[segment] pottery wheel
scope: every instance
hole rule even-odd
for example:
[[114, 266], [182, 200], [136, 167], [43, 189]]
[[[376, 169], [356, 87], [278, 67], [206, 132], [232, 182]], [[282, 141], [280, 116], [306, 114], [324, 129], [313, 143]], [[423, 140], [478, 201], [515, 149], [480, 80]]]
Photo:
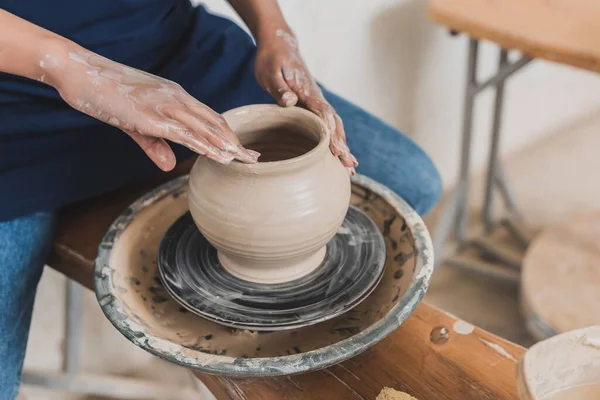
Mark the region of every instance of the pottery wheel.
[[386, 255], [384, 239], [376, 224], [364, 213], [357, 208], [350, 207], [340, 230], [328, 244], [325, 258], [319, 267], [306, 276], [289, 282], [274, 284], [264, 284], [246, 281], [232, 275], [220, 265], [216, 251], [198, 230], [189, 213], [185, 214], [172, 225], [161, 242], [157, 261], [159, 273], [164, 286], [171, 296], [191, 312], [220, 324], [242, 329], [270, 331], [298, 328], [327, 320], [345, 312], [358, 304], [370, 294], [382, 277]]

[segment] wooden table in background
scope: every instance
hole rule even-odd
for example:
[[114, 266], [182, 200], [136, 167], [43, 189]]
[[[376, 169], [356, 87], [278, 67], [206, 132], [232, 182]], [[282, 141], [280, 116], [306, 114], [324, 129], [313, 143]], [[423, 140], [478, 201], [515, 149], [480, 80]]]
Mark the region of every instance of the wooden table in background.
[[[469, 326], [461, 322], [456, 325], [461, 334], [454, 330], [457, 319], [426, 304], [421, 304], [404, 324], [384, 340], [355, 358], [324, 370], [295, 376], [261, 379], [241, 379], [196, 373], [218, 399], [284, 399], [337, 400], [358, 399], [373, 400], [385, 386], [409, 393], [421, 400], [499, 400], [518, 399], [515, 381], [516, 361], [522, 357], [524, 349], [478, 328], [467, 334]], [[187, 172], [192, 164], [187, 161], [172, 173], [164, 175], [158, 180], [122, 190], [66, 208], [61, 214], [58, 231], [49, 265], [90, 289], [93, 284], [93, 264], [101, 238], [115, 218], [133, 201], [159, 184]]]
[[471, 38], [489, 40], [503, 48], [518, 50], [532, 58], [537, 58], [572, 66], [600, 73], [600, 2], [595, 0], [430, 0], [429, 15], [432, 20], [455, 31], [467, 34]]
[[[469, 40], [461, 141], [461, 156], [458, 182], [445, 204], [433, 236], [435, 254], [441, 255], [448, 238], [453, 234], [454, 254], [444, 259], [445, 264], [468, 271], [487, 275], [491, 278], [519, 283], [520, 279], [521, 260], [534, 234], [525, 224], [514, 195], [504, 173], [499, 155], [505, 86], [508, 79], [536, 59], [551, 61], [600, 73], [600, 2], [596, 0], [430, 0], [428, 10], [429, 18], [454, 33], [460, 33], [468, 36]], [[481, 215], [482, 228], [467, 233], [470, 183], [470, 157], [476, 96], [489, 89], [495, 91], [483, 205]], [[499, 52], [497, 72], [485, 79], [481, 79], [478, 74], [479, 44], [483, 39], [496, 44]], [[497, 197], [503, 199], [507, 216], [499, 221], [495, 221], [494, 204]], [[497, 229], [507, 230], [513, 243], [500, 243], [493, 234]], [[520, 53], [516, 59], [508, 54], [513, 51]]]

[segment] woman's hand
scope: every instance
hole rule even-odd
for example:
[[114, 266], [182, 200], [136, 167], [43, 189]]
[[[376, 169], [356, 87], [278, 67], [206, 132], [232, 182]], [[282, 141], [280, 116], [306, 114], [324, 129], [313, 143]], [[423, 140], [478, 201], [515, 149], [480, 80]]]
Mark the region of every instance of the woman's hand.
[[289, 107], [300, 104], [316, 114], [324, 120], [331, 133], [331, 139], [330, 148], [333, 154], [339, 157], [344, 166], [346, 166], [351, 174], [355, 173], [354, 169], [358, 164], [347, 145], [342, 120], [329, 103], [325, 99], [321, 90], [313, 78], [300, 55], [297, 40], [289, 30], [277, 29], [271, 37], [263, 37], [258, 42], [258, 51], [255, 64], [256, 77], [260, 85], [274, 97], [280, 106]]
[[120, 129], [129, 135], [158, 167], [164, 170], [171, 170], [176, 164], [175, 155], [165, 140], [180, 144], [219, 163], [226, 164], [235, 159], [248, 163], [256, 163], [259, 153], [243, 148], [222, 116], [195, 99], [176, 83], [112, 61], [82, 49], [64, 51], [64, 49], [46, 53], [40, 61], [42, 72], [41, 80], [55, 87], [66, 102], [75, 109]]

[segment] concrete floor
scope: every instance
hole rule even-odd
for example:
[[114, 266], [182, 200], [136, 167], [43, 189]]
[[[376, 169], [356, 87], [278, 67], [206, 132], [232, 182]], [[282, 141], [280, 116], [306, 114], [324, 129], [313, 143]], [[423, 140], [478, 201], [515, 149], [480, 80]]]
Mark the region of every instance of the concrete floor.
[[[507, 175], [514, 188], [526, 220], [534, 227], [542, 227], [568, 217], [574, 213], [597, 208], [600, 201], [600, 188], [595, 171], [600, 171], [600, 158], [596, 155], [600, 147], [600, 137], [597, 133], [600, 122], [600, 114], [568, 127], [562, 127], [553, 135], [505, 161]], [[442, 268], [437, 271], [425, 300], [494, 333], [524, 345], [532, 344], [532, 340], [525, 330], [518, 309], [518, 289], [515, 285], [499, 284], [487, 279], [449, 268]], [[190, 376], [182, 369], [162, 361], [137, 348], [120, 335], [103, 316], [92, 293], [86, 293], [83, 353], [81, 365], [86, 373], [109, 373], [147, 378], [154, 381], [175, 383], [181, 387], [192, 387]], [[53, 270], [46, 269], [36, 299], [33, 321], [25, 364], [25, 369], [41, 369], [55, 371], [60, 369], [63, 326], [64, 292], [65, 279]], [[92, 397], [75, 396], [28, 387], [23, 387], [22, 392], [23, 398], [50, 400], [92, 399]], [[472, 211], [476, 212], [481, 201], [481, 183], [479, 179], [474, 186], [472, 201]], [[426, 221], [433, 226], [435, 218], [434, 212]], [[199, 399], [210, 397], [207, 393]]]

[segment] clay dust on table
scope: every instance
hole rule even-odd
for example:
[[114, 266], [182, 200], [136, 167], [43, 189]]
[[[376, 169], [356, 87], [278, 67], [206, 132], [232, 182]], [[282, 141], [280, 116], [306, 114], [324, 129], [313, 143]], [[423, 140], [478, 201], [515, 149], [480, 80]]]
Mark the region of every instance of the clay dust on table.
[[376, 400], [417, 400], [417, 399], [406, 393], [398, 391], [394, 389], [388, 387], [384, 387], [376, 398]]

